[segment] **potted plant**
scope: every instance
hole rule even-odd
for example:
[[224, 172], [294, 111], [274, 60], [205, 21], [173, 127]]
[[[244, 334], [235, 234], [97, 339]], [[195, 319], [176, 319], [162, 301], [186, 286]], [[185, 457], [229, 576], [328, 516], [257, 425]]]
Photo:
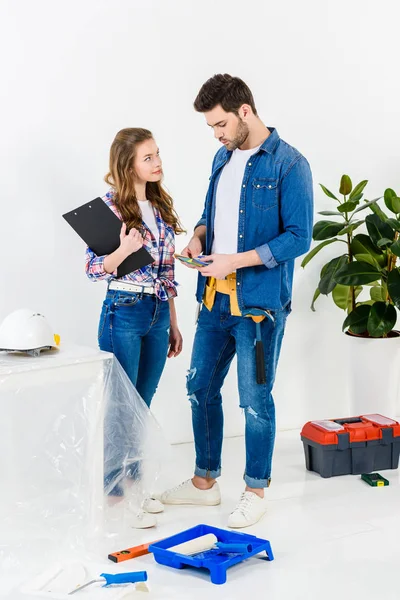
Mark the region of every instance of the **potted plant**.
[[[397, 319], [396, 308], [400, 308], [400, 270], [396, 264], [400, 253], [400, 199], [392, 189], [387, 189], [384, 194], [384, 202], [391, 215], [387, 215], [377, 204], [379, 199], [361, 202], [367, 181], [363, 181], [354, 188], [349, 176], [342, 175], [339, 193], [343, 198], [338, 198], [322, 185], [323, 192], [338, 204], [335, 211], [322, 211], [321, 215], [335, 217], [335, 221], [319, 221], [314, 225], [313, 239], [320, 242], [302, 261], [303, 268], [324, 247], [333, 243], [344, 243], [342, 254], [332, 259], [322, 267], [319, 283], [312, 302], [312, 309], [315, 310], [315, 302], [320, 294], [331, 295], [336, 305], [347, 313], [343, 323], [343, 330], [353, 341], [350, 350], [350, 393], [352, 407], [357, 412], [380, 412], [395, 415], [399, 377], [396, 364], [400, 333], [394, 330]], [[363, 220], [358, 219], [359, 213], [368, 207], [372, 212]], [[385, 372], [385, 395], [382, 395], [380, 373]], [[367, 230], [363, 233], [354, 233], [364, 223]], [[380, 340], [379, 346], [370, 346]]]

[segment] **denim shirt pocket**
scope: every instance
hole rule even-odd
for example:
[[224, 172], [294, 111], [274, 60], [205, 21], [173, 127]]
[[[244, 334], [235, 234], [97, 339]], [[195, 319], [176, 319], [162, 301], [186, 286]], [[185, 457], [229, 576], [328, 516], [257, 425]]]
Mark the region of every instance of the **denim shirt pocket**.
[[263, 210], [268, 210], [278, 205], [278, 180], [271, 178], [257, 178], [252, 181], [252, 204], [257, 208]]

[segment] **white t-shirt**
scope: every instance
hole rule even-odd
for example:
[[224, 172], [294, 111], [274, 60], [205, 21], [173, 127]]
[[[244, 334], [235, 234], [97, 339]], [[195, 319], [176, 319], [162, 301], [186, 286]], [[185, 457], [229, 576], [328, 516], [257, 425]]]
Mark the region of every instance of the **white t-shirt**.
[[214, 238], [212, 246], [212, 253], [225, 254], [232, 254], [237, 253], [237, 246], [239, 214], [240, 198], [245, 167], [249, 158], [259, 150], [260, 146], [247, 150], [242, 150], [238, 149], [234, 150], [229, 161], [224, 167], [219, 180], [216, 195], [216, 206], [214, 224]]
[[151, 231], [159, 245], [159, 232], [154, 212], [151, 202], [147, 200], [145, 201], [138, 201], [141, 209], [142, 215], [142, 219]]

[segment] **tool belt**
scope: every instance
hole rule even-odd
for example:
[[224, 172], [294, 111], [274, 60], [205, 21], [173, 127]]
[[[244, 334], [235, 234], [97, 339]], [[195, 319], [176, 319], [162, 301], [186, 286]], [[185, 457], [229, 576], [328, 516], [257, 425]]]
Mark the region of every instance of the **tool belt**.
[[215, 302], [215, 296], [217, 292], [231, 296], [230, 297], [230, 304], [231, 314], [234, 316], [243, 316], [239, 308], [237, 297], [236, 285], [236, 273], [229, 274], [223, 281], [212, 277], [207, 278], [206, 286], [203, 301], [203, 303], [210, 312]]
[[261, 322], [267, 317], [273, 320], [272, 316], [266, 311], [259, 309], [251, 309], [244, 314], [240, 310], [237, 297], [237, 290], [236, 273], [231, 273], [223, 280], [216, 279], [212, 277], [207, 278], [205, 290], [203, 298], [203, 302], [207, 309], [211, 311], [215, 301], [215, 296], [217, 292], [230, 296], [230, 309], [232, 316], [239, 316], [250, 317], [256, 325], [256, 341], [255, 345], [256, 355], [256, 378], [258, 384], [266, 384], [265, 364], [264, 351], [261, 333]]

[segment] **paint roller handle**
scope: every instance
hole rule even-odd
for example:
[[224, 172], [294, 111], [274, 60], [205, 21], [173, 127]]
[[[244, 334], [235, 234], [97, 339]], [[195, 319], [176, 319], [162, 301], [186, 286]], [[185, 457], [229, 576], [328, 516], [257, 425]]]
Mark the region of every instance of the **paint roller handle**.
[[244, 554], [252, 552], [252, 544], [229, 543], [225, 543], [219, 542], [215, 545], [219, 553], [233, 553]]
[[116, 574], [110, 574], [102, 573], [101, 575], [106, 581], [105, 587], [106, 586], [117, 584], [130, 583], [142, 582], [147, 581], [147, 571], [140, 571], [136, 572], [131, 572]]

